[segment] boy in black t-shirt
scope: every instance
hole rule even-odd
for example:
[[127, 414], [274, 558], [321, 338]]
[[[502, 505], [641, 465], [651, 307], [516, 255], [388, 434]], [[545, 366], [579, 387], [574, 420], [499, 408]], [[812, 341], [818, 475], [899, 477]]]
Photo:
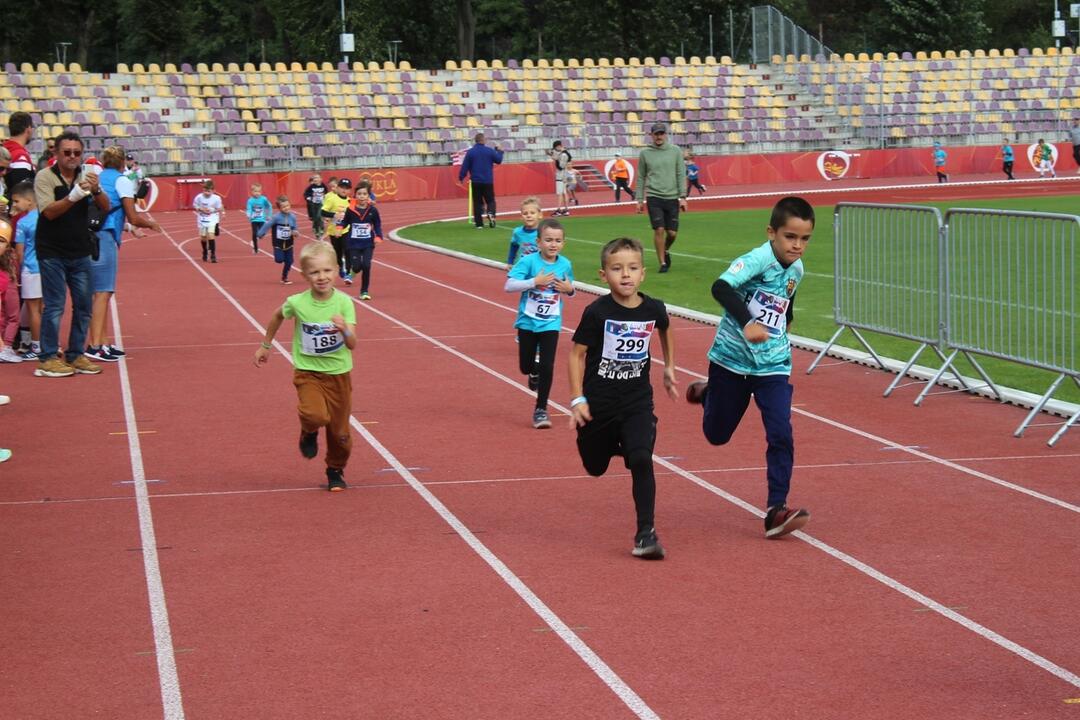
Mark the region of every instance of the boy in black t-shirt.
[[621, 455], [632, 476], [637, 525], [632, 554], [643, 559], [661, 559], [666, 554], [656, 535], [654, 524], [655, 482], [652, 458], [656, 435], [656, 418], [653, 412], [653, 394], [649, 376], [651, 360], [649, 349], [653, 329], [658, 331], [665, 361], [664, 384], [669, 397], [677, 399], [673, 342], [665, 304], [637, 291], [645, 276], [644, 251], [640, 242], [630, 238], [616, 238], [602, 249], [600, 277], [610, 286], [611, 293], [596, 300], [586, 308], [574, 336], [569, 362], [569, 376], [571, 392], [571, 427], [577, 428], [579, 453], [586, 471], [597, 478], [605, 473], [612, 457]]

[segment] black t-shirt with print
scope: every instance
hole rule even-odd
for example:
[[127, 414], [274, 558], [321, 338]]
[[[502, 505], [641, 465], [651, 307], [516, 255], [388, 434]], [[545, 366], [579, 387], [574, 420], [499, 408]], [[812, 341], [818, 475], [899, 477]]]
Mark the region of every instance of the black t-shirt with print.
[[650, 342], [654, 330], [665, 330], [670, 325], [664, 302], [639, 293], [642, 303], [633, 309], [617, 304], [609, 295], [597, 299], [587, 307], [573, 336], [573, 342], [587, 346], [583, 390], [593, 417], [614, 415], [653, 408], [653, 395], [649, 375], [651, 363]]

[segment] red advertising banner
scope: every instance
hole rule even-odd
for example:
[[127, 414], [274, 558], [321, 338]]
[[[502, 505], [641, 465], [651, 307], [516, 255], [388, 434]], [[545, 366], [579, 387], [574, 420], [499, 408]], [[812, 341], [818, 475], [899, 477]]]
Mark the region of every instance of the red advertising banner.
[[[702, 182], [711, 189], [752, 184], [792, 183], [860, 178], [926, 177], [929, 182], [934, 180], [933, 147], [922, 148], [839, 150], [792, 153], [715, 156], [695, 156]], [[322, 172], [323, 182], [333, 176], [350, 178], [355, 188], [357, 181], [368, 179], [379, 202], [466, 198], [467, 184], [458, 181], [459, 167], [447, 165], [409, 168], [385, 168]], [[257, 183], [272, 201], [280, 194], [288, 195], [298, 206], [311, 172], [213, 175], [216, 190], [229, 209], [243, 208], [250, 193], [251, 185]], [[554, 194], [554, 170], [551, 162], [502, 164], [495, 169], [496, 195]], [[948, 154], [947, 172], [960, 175], [1001, 173], [1002, 158], [1001, 147], [945, 147]], [[204, 177], [155, 177], [156, 191], [152, 204], [153, 209], [172, 210], [189, 208], [191, 200], [200, 189]], [[1015, 145], [1016, 173], [1025, 174], [1036, 170], [1038, 163], [1033, 160], [1035, 145]], [[601, 173], [610, 173], [613, 158], [575, 162], [575, 166], [591, 165]], [[1066, 150], [1051, 144], [1054, 166]], [[632, 188], [635, 182], [636, 158], [628, 157]]]

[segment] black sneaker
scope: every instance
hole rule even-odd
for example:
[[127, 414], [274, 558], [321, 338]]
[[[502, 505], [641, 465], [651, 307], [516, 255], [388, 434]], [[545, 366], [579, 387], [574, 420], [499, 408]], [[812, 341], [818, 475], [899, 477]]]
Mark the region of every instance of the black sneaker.
[[93, 360], [104, 362], [118, 362], [120, 358], [110, 354], [106, 346], [101, 346], [94, 347], [88, 346], [85, 350], [83, 354]]
[[669, 269], [670, 265], [666, 263], [660, 265], [659, 270], [660, 273], [667, 273]]
[[328, 480], [328, 491], [333, 492], [339, 492], [344, 490], [348, 487], [343, 478], [343, 470], [335, 468], [327, 468], [326, 473]]
[[693, 404], [703, 404], [705, 393], [708, 387], [707, 381], [696, 381], [689, 384], [686, 391], [686, 402]]
[[318, 452], [318, 432], [305, 433], [302, 431], [300, 436], [299, 447], [301, 454], [306, 458], [310, 459], [315, 457]]
[[539, 386], [539, 373], [530, 373], [528, 376], [528, 389], [531, 391], [537, 391]]
[[114, 345], [109, 344], [101, 346], [110, 354], [115, 357], [120, 358], [126, 356], [126, 352], [122, 350]]
[[535, 429], [546, 429], [551, 427], [552, 423], [546, 410], [538, 408], [534, 410], [532, 424]]
[[496, 226], [496, 220], [494, 215], [490, 215], [488, 219], [490, 228], [495, 228]]
[[643, 559], [654, 560], [664, 559], [665, 555], [665, 551], [658, 538], [654, 528], [650, 527], [638, 532], [634, 540], [634, 546], [632, 551], [632, 555]]
[[665, 264], [669, 269], [672, 264], [672, 255], [667, 247], [665, 250]]
[[217, 256], [212, 256], [210, 260], [210, 262], [216, 264], [218, 261], [216, 257]]
[[773, 538], [783, 536], [799, 529], [806, 525], [810, 518], [810, 512], [804, 509], [790, 509], [784, 504], [780, 504], [769, 509], [764, 521], [766, 538]]

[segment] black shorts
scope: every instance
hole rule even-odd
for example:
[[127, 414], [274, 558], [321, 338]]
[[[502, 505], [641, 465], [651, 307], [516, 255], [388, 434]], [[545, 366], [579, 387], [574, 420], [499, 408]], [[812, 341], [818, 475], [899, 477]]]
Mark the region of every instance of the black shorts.
[[678, 230], [679, 206], [679, 199], [667, 199], [648, 197], [646, 203], [652, 229], [663, 228], [670, 231]]
[[629, 466], [625, 459], [635, 450], [647, 451], [651, 457], [655, 444], [657, 419], [651, 410], [643, 410], [632, 414], [602, 418], [595, 418], [584, 426], [577, 429], [577, 446], [584, 467], [589, 474], [598, 477], [604, 474], [612, 457], [623, 456], [625, 465]]

